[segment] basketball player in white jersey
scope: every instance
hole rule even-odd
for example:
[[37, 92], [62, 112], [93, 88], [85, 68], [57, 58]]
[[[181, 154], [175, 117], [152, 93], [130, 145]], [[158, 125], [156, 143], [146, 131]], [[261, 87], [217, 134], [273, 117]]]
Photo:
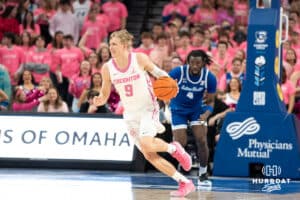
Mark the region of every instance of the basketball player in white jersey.
[[178, 196], [183, 197], [194, 191], [195, 187], [192, 181], [188, 179], [176, 170], [174, 166], [166, 160], [157, 154], [157, 152], [167, 152], [177, 159], [182, 166], [188, 171], [191, 169], [191, 157], [187, 154], [179, 143], [175, 142], [169, 144], [159, 138], [153, 137], [160, 132], [164, 132], [164, 130], [159, 122], [159, 113], [157, 101], [154, 95], [151, 82], [147, 72], [150, 72], [154, 77], [158, 78], [164, 76], [169, 76], [166, 72], [155, 66], [145, 54], [130, 52], [128, 45], [134, 37], [125, 30], [121, 30], [112, 33], [109, 42], [112, 59], [103, 65], [102, 72], [103, 80], [101, 94], [94, 98], [94, 103], [99, 106], [105, 104], [108, 99], [111, 89], [113, 83], [119, 93], [124, 109], [124, 119], [128, 127], [130, 135], [134, 138], [135, 143], [146, 159], [154, 166], [163, 173], [171, 177], [180, 184], [177, 191], [172, 191], [170, 196]]

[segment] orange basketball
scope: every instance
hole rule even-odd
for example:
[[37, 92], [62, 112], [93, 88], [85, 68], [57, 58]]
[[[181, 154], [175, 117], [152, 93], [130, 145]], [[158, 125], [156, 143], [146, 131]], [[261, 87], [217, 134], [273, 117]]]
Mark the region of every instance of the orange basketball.
[[157, 98], [161, 100], [169, 100], [173, 98], [177, 95], [178, 91], [178, 87], [177, 82], [173, 79], [169, 77], [161, 77], [154, 81], [153, 86], [154, 93]]

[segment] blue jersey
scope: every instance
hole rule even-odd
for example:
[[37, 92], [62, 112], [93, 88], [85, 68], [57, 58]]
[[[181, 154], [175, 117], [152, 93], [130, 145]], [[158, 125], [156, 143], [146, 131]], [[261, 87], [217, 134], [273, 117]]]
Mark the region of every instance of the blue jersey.
[[[227, 86], [232, 78], [232, 76], [230, 72], [227, 72], [226, 75], [226, 84]], [[241, 84], [243, 84], [243, 81], [245, 77], [244, 73], [241, 73], [239, 77], [237, 78], [239, 79]]]
[[171, 100], [170, 107], [171, 109], [180, 110], [186, 110], [201, 109], [203, 103], [202, 102], [203, 97], [205, 90], [209, 93], [215, 93], [217, 84], [216, 78], [206, 67], [202, 67], [200, 76], [194, 76], [189, 74], [189, 68], [188, 64], [183, 66], [177, 67], [170, 71], [169, 75], [178, 82], [179, 92], [176, 97]]

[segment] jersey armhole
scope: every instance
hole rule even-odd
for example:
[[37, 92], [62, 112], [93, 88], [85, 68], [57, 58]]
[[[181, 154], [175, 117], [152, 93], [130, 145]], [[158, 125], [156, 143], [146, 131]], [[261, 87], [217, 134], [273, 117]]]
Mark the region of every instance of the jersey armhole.
[[183, 66], [180, 66], [180, 80], [179, 78], [178, 83], [179, 85], [182, 81], [184, 72]]

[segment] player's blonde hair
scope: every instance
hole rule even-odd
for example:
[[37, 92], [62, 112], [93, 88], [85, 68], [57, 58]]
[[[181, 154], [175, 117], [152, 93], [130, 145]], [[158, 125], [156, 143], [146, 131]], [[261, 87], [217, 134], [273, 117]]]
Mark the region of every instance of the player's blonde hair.
[[125, 29], [124, 29], [117, 31], [113, 32], [110, 36], [110, 40], [111, 39], [114, 37], [115, 37], [119, 38], [122, 44], [130, 45], [133, 40], [133, 38], [134, 38], [132, 34], [131, 34]]

